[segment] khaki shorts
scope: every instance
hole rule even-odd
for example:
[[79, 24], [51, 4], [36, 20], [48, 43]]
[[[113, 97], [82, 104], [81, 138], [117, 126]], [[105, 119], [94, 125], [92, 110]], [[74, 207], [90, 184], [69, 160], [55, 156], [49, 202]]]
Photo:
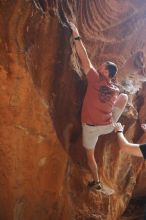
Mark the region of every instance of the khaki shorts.
[[[85, 148], [91, 150], [89, 149], [94, 149], [95, 147], [99, 136], [102, 135], [111, 133], [114, 129], [113, 124], [103, 125], [95, 126], [91, 126], [84, 123], [82, 125], [83, 141], [83, 145]], [[116, 107], [113, 110], [113, 123], [117, 122], [120, 117], [122, 113], [122, 110], [120, 108]]]

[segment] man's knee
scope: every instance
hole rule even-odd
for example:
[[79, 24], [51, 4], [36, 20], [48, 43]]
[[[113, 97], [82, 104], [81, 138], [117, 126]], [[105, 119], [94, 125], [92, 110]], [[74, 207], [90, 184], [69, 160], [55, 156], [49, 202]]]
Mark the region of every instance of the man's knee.
[[116, 105], [120, 108], [121, 108], [125, 107], [128, 101], [128, 95], [123, 93], [121, 93], [118, 98]]
[[121, 102], [126, 103], [128, 102], [128, 95], [123, 93], [122, 92], [119, 96], [121, 100]]

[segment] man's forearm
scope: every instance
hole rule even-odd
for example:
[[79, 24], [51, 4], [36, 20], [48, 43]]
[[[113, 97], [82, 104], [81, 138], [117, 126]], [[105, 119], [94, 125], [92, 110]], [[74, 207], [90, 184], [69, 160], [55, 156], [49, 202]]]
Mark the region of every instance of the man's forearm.
[[[120, 146], [120, 150], [123, 152], [125, 152], [132, 155], [136, 156], [143, 157], [140, 147], [140, 144], [136, 144], [129, 142], [128, 141], [125, 137], [123, 133], [124, 127], [124, 126], [120, 124], [122, 123], [115, 123], [114, 128], [115, 126], [115, 132], [117, 133], [119, 146]], [[144, 128], [144, 125], [143, 126]]]
[[91, 63], [89, 58], [85, 47], [80, 36], [77, 28], [74, 24], [70, 22], [71, 30], [72, 28], [72, 33], [76, 49], [78, 55], [82, 65], [83, 69], [85, 73], [86, 74], [89, 70], [91, 66]]
[[74, 40], [77, 52], [78, 55], [80, 59], [83, 66], [85, 65], [85, 61], [86, 63], [90, 61], [89, 60], [87, 52], [85, 47], [81, 39], [79, 40]]
[[129, 143], [125, 137], [124, 138], [123, 132], [117, 132], [118, 140], [118, 142], [120, 146], [120, 148], [122, 148], [127, 145], [129, 144], [127, 143]]
[[139, 147], [139, 144], [136, 144], [128, 142], [126, 138], [124, 136], [122, 132], [118, 132], [117, 135], [118, 133], [118, 140], [120, 147], [121, 151], [129, 154], [132, 155], [140, 157], [143, 157], [142, 153]]

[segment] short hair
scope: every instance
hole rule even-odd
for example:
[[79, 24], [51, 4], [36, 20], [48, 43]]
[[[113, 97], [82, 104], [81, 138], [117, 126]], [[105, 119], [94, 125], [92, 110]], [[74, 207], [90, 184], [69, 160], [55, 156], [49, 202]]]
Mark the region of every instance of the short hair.
[[117, 65], [115, 63], [108, 61], [106, 63], [105, 61], [106, 69], [107, 69], [109, 73], [109, 77], [112, 78], [115, 76], [118, 70]]

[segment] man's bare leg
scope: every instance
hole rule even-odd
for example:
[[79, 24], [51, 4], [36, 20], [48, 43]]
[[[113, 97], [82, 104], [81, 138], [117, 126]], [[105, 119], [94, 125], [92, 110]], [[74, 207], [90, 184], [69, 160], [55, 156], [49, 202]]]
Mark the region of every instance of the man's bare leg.
[[90, 168], [93, 179], [98, 182], [99, 181], [98, 170], [97, 165], [94, 154], [94, 149], [90, 149], [92, 150], [86, 150], [87, 157], [89, 168]]

